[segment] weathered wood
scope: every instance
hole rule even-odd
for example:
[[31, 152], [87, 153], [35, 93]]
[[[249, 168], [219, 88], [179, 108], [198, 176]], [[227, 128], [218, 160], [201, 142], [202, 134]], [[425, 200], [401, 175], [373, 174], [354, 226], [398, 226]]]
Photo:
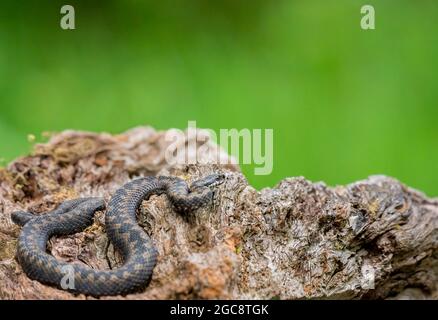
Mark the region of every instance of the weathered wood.
[[[56, 298], [60, 299], [87, 298], [82, 295], [75, 296], [28, 279], [14, 258], [16, 241], [20, 229], [10, 221], [10, 211], [27, 209], [42, 213], [65, 199], [81, 196], [102, 196], [108, 199], [117, 187], [136, 175], [157, 174], [173, 174], [191, 180], [215, 171], [227, 172], [227, 182], [219, 188], [212, 206], [187, 217], [181, 217], [173, 212], [164, 196], [156, 197], [144, 202], [139, 217], [140, 222], [152, 237], [159, 251], [159, 260], [150, 284], [144, 292], [127, 296], [131, 299], [214, 298], [278, 298], [282, 299], [327, 298], [355, 299], [360, 298], [437, 299], [438, 251], [438, 200], [429, 198], [391, 178], [376, 176], [346, 186], [328, 187], [322, 183], [313, 183], [303, 178], [286, 178], [275, 187], [257, 191], [249, 185], [237, 166], [197, 165], [175, 166], [165, 163], [164, 152], [169, 143], [164, 138], [165, 132], [157, 132], [150, 128], [137, 128], [117, 136], [69, 131], [53, 136], [47, 144], [37, 145], [32, 155], [16, 160], [0, 172], [0, 299]], [[94, 225], [73, 236], [55, 238], [50, 241], [50, 251], [58, 258], [103, 269], [116, 266], [122, 262], [109, 243], [104, 232], [103, 213], [98, 213]], [[214, 143], [209, 143], [209, 149], [199, 159], [218, 150]]]

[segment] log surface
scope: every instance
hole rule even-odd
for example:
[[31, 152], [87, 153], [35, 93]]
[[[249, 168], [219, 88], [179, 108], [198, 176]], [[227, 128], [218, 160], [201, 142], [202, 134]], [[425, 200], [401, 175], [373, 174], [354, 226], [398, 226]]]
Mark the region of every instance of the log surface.
[[[148, 127], [138, 127], [119, 135], [67, 131], [54, 135], [48, 143], [36, 145], [31, 155], [16, 160], [0, 171], [0, 299], [92, 299], [83, 295], [75, 295], [29, 280], [15, 259], [15, 249], [20, 228], [11, 222], [10, 213], [16, 210], [30, 210], [41, 215], [64, 200], [85, 196], [101, 196], [108, 200], [117, 188], [134, 177], [145, 175], [175, 175], [191, 181], [210, 173], [221, 171], [227, 174], [226, 183], [219, 188], [212, 206], [185, 217], [173, 212], [165, 196], [157, 196], [143, 202], [139, 215], [139, 223], [152, 238], [159, 252], [159, 258], [150, 285], [142, 292], [114, 299], [255, 299], [438, 299], [438, 199], [430, 198], [390, 177], [376, 176], [344, 186], [329, 187], [322, 183], [313, 183], [301, 177], [283, 179], [277, 186], [258, 191], [251, 187], [236, 164], [173, 165], [166, 162], [165, 152], [170, 142], [166, 141], [165, 134]], [[47, 249], [59, 259], [101, 269], [114, 268], [121, 264], [120, 256], [114, 251], [105, 234], [103, 212], [98, 212], [93, 225], [78, 234], [51, 238]], [[208, 163], [213, 156], [219, 153], [222, 158], [230, 157], [211, 141], [206, 148], [192, 148], [204, 142], [204, 132], [196, 136], [181, 132], [181, 143], [190, 147], [187, 152]]]

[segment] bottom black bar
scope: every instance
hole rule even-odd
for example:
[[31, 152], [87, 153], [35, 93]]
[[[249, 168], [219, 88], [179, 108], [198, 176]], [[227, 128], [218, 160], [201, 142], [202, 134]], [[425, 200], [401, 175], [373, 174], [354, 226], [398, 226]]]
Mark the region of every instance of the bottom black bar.
[[296, 301], [262, 300], [197, 301], [163, 301], [91, 300], [86, 301], [0, 301], [0, 308], [4, 314], [14, 314], [14, 318], [24, 312], [34, 317], [42, 315], [46, 319], [52, 317], [57, 320], [67, 317], [77, 319], [95, 317], [102, 319], [117, 319], [124, 320], [136, 318], [141, 319], [240, 319], [246, 318], [255, 319], [299, 319], [303, 317], [323, 317], [334, 316], [337, 320], [344, 319], [353, 319], [362, 316], [372, 319], [387, 315], [389, 319], [417, 318], [423, 315], [435, 314], [438, 306], [438, 301], [378, 301], [304, 300]]

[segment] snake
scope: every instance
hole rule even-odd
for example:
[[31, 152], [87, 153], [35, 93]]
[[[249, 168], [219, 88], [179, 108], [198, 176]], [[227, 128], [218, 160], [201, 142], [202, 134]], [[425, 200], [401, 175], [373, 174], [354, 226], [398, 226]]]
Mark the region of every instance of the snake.
[[[175, 211], [181, 214], [187, 214], [207, 205], [213, 200], [215, 187], [224, 181], [224, 175], [215, 173], [195, 181], [189, 186], [185, 180], [175, 176], [148, 176], [134, 179], [117, 189], [106, 206], [103, 198], [99, 197], [80, 198], [64, 201], [53, 210], [41, 215], [37, 215], [27, 211], [19, 211], [11, 213], [11, 220], [16, 224], [22, 227], [17, 244], [16, 258], [25, 273], [30, 279], [74, 293], [98, 297], [103, 296], [125, 295], [144, 289], [150, 281], [157, 260], [158, 252], [152, 240], [137, 222], [136, 214], [143, 201], [148, 199], [152, 195], [166, 195]], [[95, 212], [105, 210], [105, 230], [109, 240], [117, 251], [121, 253], [123, 264], [115, 269], [103, 270], [94, 269], [86, 265], [61, 261], [47, 252], [47, 242], [52, 236], [69, 235], [82, 231], [93, 223]]]

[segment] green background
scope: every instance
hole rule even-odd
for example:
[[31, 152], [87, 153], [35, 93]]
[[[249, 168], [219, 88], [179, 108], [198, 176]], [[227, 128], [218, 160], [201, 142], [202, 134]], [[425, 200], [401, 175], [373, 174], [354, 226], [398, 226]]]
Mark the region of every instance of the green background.
[[[252, 185], [259, 188], [276, 184], [282, 177], [302, 175], [314, 181], [324, 180], [331, 185], [348, 183], [378, 173], [390, 175], [431, 195], [438, 195], [438, 6], [437, 0], [409, 1], [358, 1], [352, 0], [320, 1], [201, 1], [91, 1], [2, 1], [0, 8], [0, 156], [4, 163], [29, 151], [28, 133], [40, 137], [41, 131], [58, 131], [69, 128], [117, 133], [134, 126], [145, 124], [161, 129], [187, 127], [187, 120], [196, 120], [198, 127], [219, 128], [274, 128], [274, 170], [270, 176], [253, 176], [253, 166], [242, 166]], [[71, 3], [76, 8], [76, 30], [66, 31], [59, 28], [60, 6]], [[365, 4], [373, 4], [376, 11], [376, 31], [365, 31], [360, 28], [360, 7]]]

